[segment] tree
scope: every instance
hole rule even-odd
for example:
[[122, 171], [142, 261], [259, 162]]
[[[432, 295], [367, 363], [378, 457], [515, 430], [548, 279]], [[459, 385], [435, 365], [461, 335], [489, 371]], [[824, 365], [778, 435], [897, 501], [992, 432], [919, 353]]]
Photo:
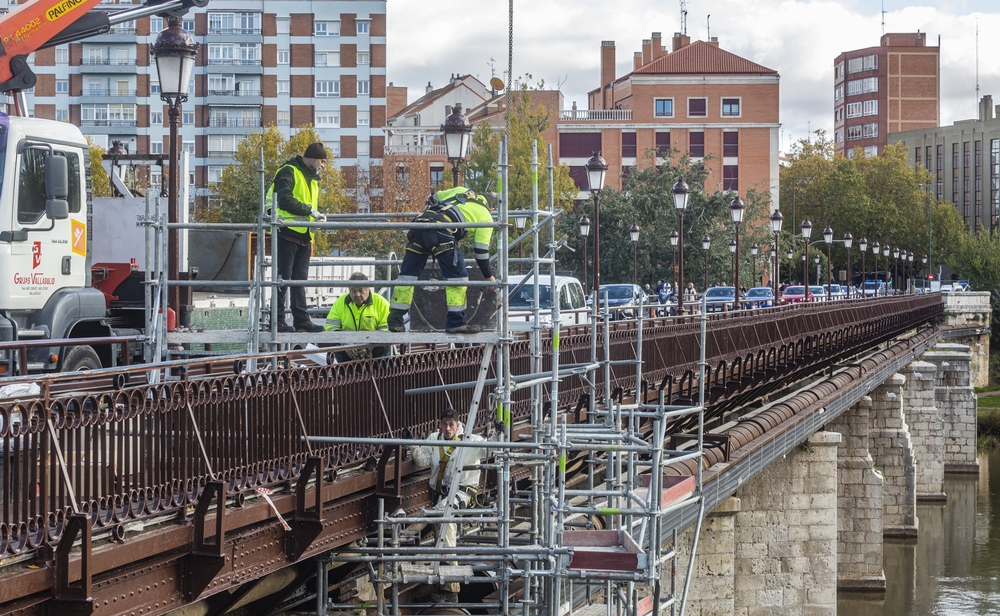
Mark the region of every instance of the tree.
[[114, 197], [114, 192], [111, 186], [110, 179], [103, 166], [103, 157], [106, 152], [104, 148], [94, 143], [87, 136], [87, 141], [89, 148], [89, 158], [91, 181], [91, 189], [93, 197]]

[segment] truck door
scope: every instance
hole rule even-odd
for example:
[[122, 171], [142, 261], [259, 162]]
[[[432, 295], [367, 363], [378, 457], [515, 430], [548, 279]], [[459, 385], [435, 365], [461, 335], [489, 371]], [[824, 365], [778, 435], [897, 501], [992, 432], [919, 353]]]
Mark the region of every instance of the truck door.
[[17, 310], [40, 309], [55, 290], [69, 286], [83, 287], [86, 281], [86, 213], [82, 206], [85, 200], [81, 178], [83, 156], [82, 149], [55, 144], [54, 154], [66, 156], [69, 175], [69, 219], [51, 221], [45, 214], [45, 158], [50, 153], [46, 146], [33, 146], [25, 149], [18, 155], [14, 218], [12, 228], [28, 230], [23, 240], [12, 242], [11, 249], [13, 277], [11, 287], [11, 308]]

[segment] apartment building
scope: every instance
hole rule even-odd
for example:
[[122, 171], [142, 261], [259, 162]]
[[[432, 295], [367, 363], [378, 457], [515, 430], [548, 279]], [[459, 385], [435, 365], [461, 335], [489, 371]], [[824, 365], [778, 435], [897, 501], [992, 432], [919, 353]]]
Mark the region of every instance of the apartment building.
[[848, 156], [857, 148], [862, 148], [867, 155], [873, 156], [881, 153], [891, 133], [937, 127], [940, 119], [940, 48], [926, 46], [926, 33], [890, 33], [882, 36], [878, 47], [870, 47], [841, 53], [834, 61], [834, 105], [835, 125], [834, 138], [837, 151]]
[[932, 182], [924, 189], [939, 201], [950, 200], [963, 220], [967, 229], [975, 232], [1000, 230], [1000, 106], [994, 107], [992, 95], [985, 95], [980, 101], [978, 118], [959, 121], [950, 126], [945, 126], [891, 133], [888, 137], [888, 143], [902, 143], [910, 154], [910, 163], [924, 166], [932, 175]]
[[[314, 125], [351, 186], [355, 179], [355, 164], [365, 169], [382, 157], [386, 114], [386, 0], [213, 0], [206, 8], [189, 11], [182, 24], [201, 45], [178, 136], [190, 157], [189, 192], [196, 203], [207, 203], [213, 183], [218, 181], [244, 135], [274, 124], [287, 135], [303, 125]], [[167, 107], [160, 99], [155, 64], [148, 49], [165, 25], [161, 17], [148, 17], [114, 27], [108, 34], [34, 53], [32, 63], [39, 80], [27, 97], [29, 110], [37, 117], [76, 123], [95, 142], [107, 148], [115, 139], [123, 142], [132, 153], [163, 153], [168, 147]], [[124, 1], [100, 4], [97, 10], [121, 10]], [[159, 169], [150, 169], [152, 183], [159, 183]]]

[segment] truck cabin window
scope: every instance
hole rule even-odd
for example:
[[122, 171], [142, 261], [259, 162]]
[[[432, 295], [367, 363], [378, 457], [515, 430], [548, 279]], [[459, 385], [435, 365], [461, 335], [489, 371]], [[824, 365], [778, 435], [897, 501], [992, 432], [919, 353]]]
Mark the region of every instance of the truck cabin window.
[[[17, 221], [22, 224], [32, 224], [45, 216], [45, 159], [49, 151], [39, 148], [32, 148], [22, 152], [19, 169]], [[79, 179], [80, 163], [78, 153], [57, 151], [53, 153], [66, 156], [69, 175], [69, 192], [67, 199], [70, 213], [79, 213], [81, 206]]]

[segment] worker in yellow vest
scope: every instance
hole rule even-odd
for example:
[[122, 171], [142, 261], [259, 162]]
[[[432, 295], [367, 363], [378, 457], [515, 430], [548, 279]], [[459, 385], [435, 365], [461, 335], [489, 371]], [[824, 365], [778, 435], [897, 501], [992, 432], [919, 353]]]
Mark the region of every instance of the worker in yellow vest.
[[[277, 217], [286, 223], [326, 221], [325, 214], [318, 211], [319, 191], [319, 172], [326, 164], [327, 154], [322, 143], [313, 143], [308, 146], [303, 155], [292, 158], [279, 168], [275, 175], [273, 183], [267, 194], [268, 207], [277, 206]], [[311, 228], [303, 226], [283, 226], [278, 230], [277, 272], [282, 280], [307, 280], [312, 249], [313, 233]], [[323, 326], [312, 322], [307, 311], [305, 288], [301, 286], [291, 287], [291, 310], [293, 321], [291, 326], [285, 318], [285, 308], [286, 286], [278, 286], [277, 305], [273, 308], [278, 311], [277, 328], [278, 332], [320, 332], [324, 330]]]

